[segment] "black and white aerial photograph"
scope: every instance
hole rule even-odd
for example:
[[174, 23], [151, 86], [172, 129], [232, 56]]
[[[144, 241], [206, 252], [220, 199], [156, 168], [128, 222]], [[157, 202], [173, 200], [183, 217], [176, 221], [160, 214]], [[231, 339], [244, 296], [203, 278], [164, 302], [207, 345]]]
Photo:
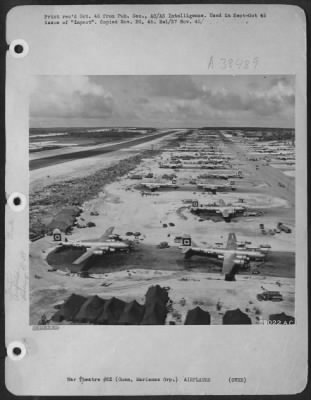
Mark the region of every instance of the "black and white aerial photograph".
[[95, 75], [83, 76], [37, 75], [32, 78], [29, 112], [29, 162], [30, 180], [29, 203], [29, 253], [30, 325], [186, 325], [295, 324], [295, 75]]

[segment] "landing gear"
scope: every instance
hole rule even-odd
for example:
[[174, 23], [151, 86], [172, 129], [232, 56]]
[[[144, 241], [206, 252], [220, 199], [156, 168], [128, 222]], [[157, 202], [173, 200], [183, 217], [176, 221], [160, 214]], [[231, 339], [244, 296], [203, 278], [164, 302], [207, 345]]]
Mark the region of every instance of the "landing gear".
[[236, 281], [235, 277], [235, 273], [230, 272], [232, 273], [225, 274], [225, 281]]

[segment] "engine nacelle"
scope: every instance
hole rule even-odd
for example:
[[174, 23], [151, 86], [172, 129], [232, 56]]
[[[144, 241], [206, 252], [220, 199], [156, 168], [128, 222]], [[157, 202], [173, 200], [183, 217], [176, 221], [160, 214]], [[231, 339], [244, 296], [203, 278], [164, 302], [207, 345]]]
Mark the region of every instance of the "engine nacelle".
[[93, 254], [96, 255], [103, 255], [104, 251], [105, 250], [94, 250]]
[[244, 266], [247, 262], [247, 260], [246, 259], [236, 258], [234, 259], [234, 263], [235, 265]]
[[74, 243], [70, 243], [70, 246], [78, 248], [84, 248], [85, 246], [79, 242], [72, 242]]

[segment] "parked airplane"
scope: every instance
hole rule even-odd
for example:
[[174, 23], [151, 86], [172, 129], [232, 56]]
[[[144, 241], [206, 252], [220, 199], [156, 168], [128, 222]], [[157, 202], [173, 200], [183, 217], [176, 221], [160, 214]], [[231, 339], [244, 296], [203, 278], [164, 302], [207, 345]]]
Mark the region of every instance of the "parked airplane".
[[169, 162], [165, 163], [161, 162], [159, 165], [160, 168], [168, 168], [177, 169], [181, 167], [181, 164], [180, 163], [176, 164], [178, 163], [171, 163]]
[[182, 169], [227, 169], [228, 167], [227, 165], [221, 164], [214, 164], [210, 163], [197, 165], [196, 164], [192, 164], [176, 163], [166, 162], [168, 163], [161, 163], [159, 164], [160, 168]]
[[284, 155], [282, 156], [278, 156], [274, 157], [278, 160], [285, 161], [294, 161], [295, 159], [295, 157], [293, 157]]
[[204, 164], [188, 164], [182, 163], [180, 167], [178, 168], [189, 169], [227, 169], [228, 167], [229, 166], [222, 163], [215, 163], [212, 161], [211, 161]]
[[186, 259], [190, 258], [195, 255], [216, 258], [223, 260], [222, 273], [230, 276], [238, 266], [243, 266], [247, 265], [251, 261], [263, 261], [267, 254], [259, 250], [248, 250], [238, 248], [238, 244], [235, 233], [229, 233], [228, 238], [227, 244], [225, 248], [216, 248], [212, 247], [208, 248], [204, 248], [196, 247], [192, 246], [192, 242], [191, 237], [184, 237], [182, 240], [182, 244], [180, 247], [185, 256]]
[[231, 190], [232, 191], [236, 189], [235, 186], [234, 186], [230, 184], [222, 184], [224, 185], [216, 184], [198, 183], [197, 186], [199, 189], [203, 189], [205, 191], [211, 192], [214, 194], [215, 194], [219, 191], [227, 190]]
[[151, 192], [141, 191], [141, 195], [144, 196], [159, 196], [159, 193], [154, 193], [153, 191]]
[[239, 170], [238, 171], [230, 173], [213, 173], [211, 172], [199, 175], [198, 178], [203, 179], [222, 179], [227, 180], [230, 178], [240, 179], [243, 178], [242, 172], [243, 171]]
[[177, 182], [173, 180], [171, 183], [167, 182], [143, 182], [142, 185], [143, 186], [152, 191], [158, 190], [158, 189], [162, 188], [166, 188], [177, 189], [179, 186], [175, 183]]
[[239, 171], [231, 173], [209, 173], [207, 177], [207, 178], [216, 179], [223, 179], [227, 180], [230, 178], [243, 178], [242, 172], [239, 169]]
[[212, 159], [208, 157], [209, 158], [203, 159], [198, 159], [198, 158], [193, 160], [181, 159], [179, 159], [181, 163], [185, 166], [191, 165], [195, 165], [199, 167], [202, 166], [213, 164], [222, 164], [224, 163], [224, 159], [216, 158], [218, 159], [214, 158]]
[[198, 201], [193, 201], [190, 210], [193, 213], [197, 215], [204, 214], [212, 214], [221, 215], [226, 222], [231, 222], [232, 217], [239, 215], [244, 215], [242, 214], [246, 211], [246, 207], [240, 206], [227, 206], [224, 201], [221, 199], [219, 201], [219, 205], [215, 204], [199, 205]]
[[55, 243], [56, 241], [62, 247], [75, 247], [87, 249], [85, 253], [84, 253], [73, 262], [73, 264], [80, 264], [88, 259], [93, 255], [102, 255], [110, 252], [123, 251], [130, 251], [130, 245], [122, 240], [118, 234], [112, 234], [114, 227], [109, 227], [106, 231], [100, 238], [90, 241], [62, 241], [62, 235], [58, 232], [53, 235]]

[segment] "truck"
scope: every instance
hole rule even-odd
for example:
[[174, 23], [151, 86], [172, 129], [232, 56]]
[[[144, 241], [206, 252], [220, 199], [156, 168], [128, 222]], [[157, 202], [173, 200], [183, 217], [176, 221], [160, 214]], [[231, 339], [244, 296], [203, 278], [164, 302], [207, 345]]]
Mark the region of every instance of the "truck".
[[257, 295], [258, 302], [259, 301], [271, 301], [276, 302], [283, 301], [283, 297], [281, 293], [278, 291], [265, 291]]
[[282, 231], [286, 233], [290, 233], [292, 232], [291, 228], [290, 228], [283, 223], [281, 222], [280, 221], [277, 225], [277, 228]]
[[169, 248], [169, 246], [168, 242], [167, 242], [163, 241], [165, 242], [159, 242], [161, 243], [157, 246], [160, 250], [161, 249]]

